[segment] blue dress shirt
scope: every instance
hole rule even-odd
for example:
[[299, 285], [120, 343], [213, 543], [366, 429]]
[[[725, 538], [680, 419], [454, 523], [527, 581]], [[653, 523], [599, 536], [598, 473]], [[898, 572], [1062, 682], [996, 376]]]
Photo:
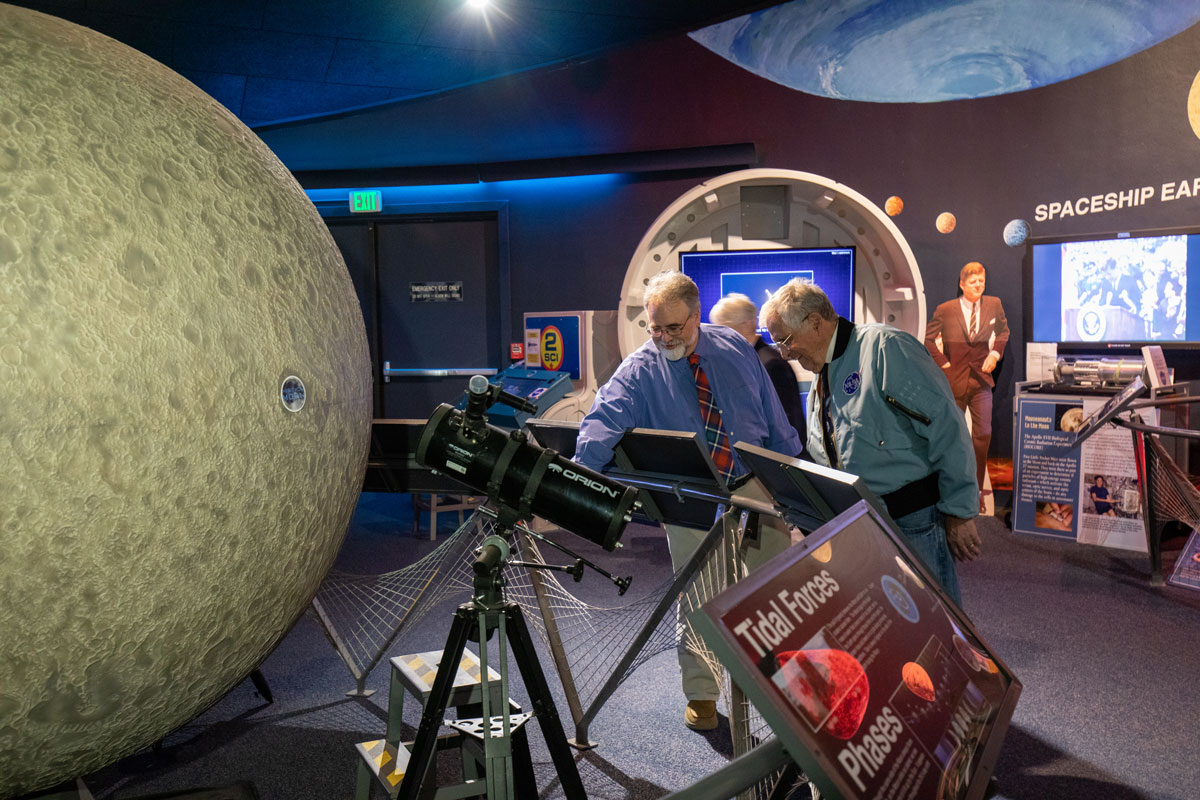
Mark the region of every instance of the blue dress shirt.
[[[695, 431], [704, 442], [705, 426], [700, 412], [694, 376], [686, 358], [669, 361], [651, 339], [625, 359], [607, 383], [598, 392], [590, 411], [581, 424], [574, 461], [599, 471], [612, 461], [613, 449], [627, 430], [637, 427], [676, 431]], [[729, 328], [702, 323], [695, 351], [706, 374], [732, 443], [746, 442], [792, 457], [800, 453], [803, 448], [796, 432], [788, 420], [771, 381], [753, 348], [742, 336]], [[748, 472], [734, 451], [738, 474]]]

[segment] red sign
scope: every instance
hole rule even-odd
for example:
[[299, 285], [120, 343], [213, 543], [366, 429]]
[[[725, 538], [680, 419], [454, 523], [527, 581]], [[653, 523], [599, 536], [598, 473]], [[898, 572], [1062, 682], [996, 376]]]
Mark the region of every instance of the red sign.
[[525, 353], [524, 343], [520, 342], [510, 343], [510, 359], [515, 361], [524, 359]]
[[964, 616], [930, 586], [928, 574], [913, 569], [911, 557], [898, 551], [878, 520], [866, 514], [863, 507], [849, 510], [810, 536], [824, 543], [809, 551], [797, 547], [780, 555], [706, 605], [703, 611], [737, 653], [734, 676], [781, 739], [792, 753], [819, 754], [820, 764], [804, 765], [823, 792], [849, 800], [884, 798], [891, 800], [967, 800], [981, 797], [1019, 691], [1019, 683], [996, 661]]

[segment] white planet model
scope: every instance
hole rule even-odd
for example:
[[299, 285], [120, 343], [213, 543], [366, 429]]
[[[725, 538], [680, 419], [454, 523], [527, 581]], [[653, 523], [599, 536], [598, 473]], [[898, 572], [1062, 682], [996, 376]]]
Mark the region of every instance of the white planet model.
[[369, 363], [361, 314], [345, 265], [318, 214], [286, 169], [234, 116], [183, 78], [124, 45], [60, 19], [0, 4], [0, 465], [0, 797], [19, 795], [89, 772], [155, 741], [214, 702], [261, 662], [303, 611], [336, 555], [362, 484], [371, 416]]

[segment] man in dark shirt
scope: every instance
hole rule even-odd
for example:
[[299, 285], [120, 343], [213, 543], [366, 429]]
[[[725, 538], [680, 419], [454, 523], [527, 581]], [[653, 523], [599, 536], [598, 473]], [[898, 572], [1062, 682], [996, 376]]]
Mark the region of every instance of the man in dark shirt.
[[796, 375], [788, 361], [783, 358], [775, 348], [767, 344], [758, 333], [758, 308], [745, 294], [730, 293], [716, 303], [709, 312], [710, 322], [730, 328], [742, 335], [754, 348], [768, 374], [790, 423], [797, 432], [802, 443], [807, 439], [805, 417], [806, 413], [800, 394]]

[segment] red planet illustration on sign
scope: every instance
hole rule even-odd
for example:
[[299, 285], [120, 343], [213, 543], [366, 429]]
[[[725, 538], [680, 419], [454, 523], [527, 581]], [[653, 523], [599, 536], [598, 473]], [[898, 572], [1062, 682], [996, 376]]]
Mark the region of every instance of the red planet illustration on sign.
[[813, 649], [777, 653], [776, 658], [779, 670], [772, 679], [815, 726], [827, 717], [824, 727], [830, 734], [844, 740], [850, 739], [857, 731], [866, 712], [869, 696], [869, 682], [863, 666], [847, 651], [829, 649]]

